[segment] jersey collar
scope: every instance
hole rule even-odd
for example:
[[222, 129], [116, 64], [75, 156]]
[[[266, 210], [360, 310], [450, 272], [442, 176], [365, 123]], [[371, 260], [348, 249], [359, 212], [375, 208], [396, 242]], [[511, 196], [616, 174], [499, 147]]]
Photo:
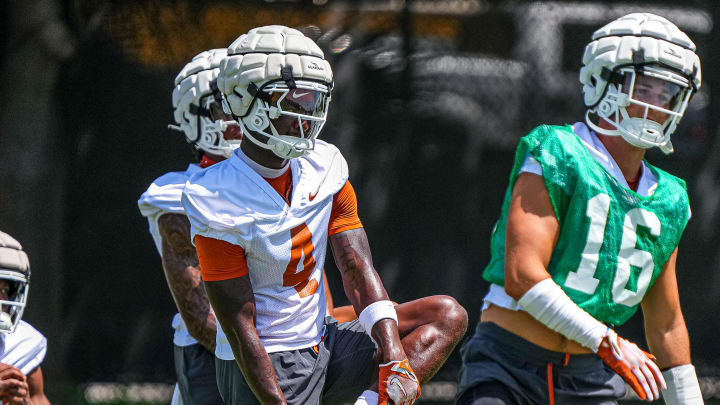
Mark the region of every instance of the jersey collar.
[[[601, 165], [621, 184], [628, 189], [630, 188], [626, 180], [619, 167], [595, 133], [589, 129], [585, 123], [581, 122], [577, 122], [572, 125], [573, 131], [580, 139], [593, 158]], [[650, 196], [655, 190], [657, 186], [657, 178], [643, 161], [642, 163], [641, 174], [637, 190], [637, 194], [646, 197]]]

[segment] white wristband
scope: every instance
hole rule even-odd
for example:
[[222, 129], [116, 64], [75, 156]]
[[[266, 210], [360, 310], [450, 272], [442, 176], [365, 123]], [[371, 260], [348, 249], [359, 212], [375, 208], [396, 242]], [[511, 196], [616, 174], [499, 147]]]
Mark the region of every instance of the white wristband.
[[694, 366], [688, 364], [674, 367], [667, 370], [662, 373], [667, 385], [667, 389], [662, 392], [663, 399], [667, 405], [703, 405], [702, 395]]
[[358, 318], [360, 323], [363, 327], [368, 335], [371, 335], [371, 331], [374, 324], [383, 319], [393, 319], [397, 325], [398, 322], [397, 315], [392, 301], [386, 300], [377, 301], [367, 306], [360, 314]]
[[571, 300], [563, 290], [552, 279], [548, 278], [536, 284], [525, 293], [518, 302], [530, 315], [549, 328], [578, 343], [596, 352], [608, 328], [607, 326], [597, 320]]

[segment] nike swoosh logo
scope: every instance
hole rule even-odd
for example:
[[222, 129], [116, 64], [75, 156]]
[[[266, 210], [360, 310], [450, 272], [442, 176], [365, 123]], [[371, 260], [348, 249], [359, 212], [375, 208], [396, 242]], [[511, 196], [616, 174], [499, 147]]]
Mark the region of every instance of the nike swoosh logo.
[[319, 192], [319, 190], [317, 191], [313, 194], [309, 194], [309, 200], [312, 201], [313, 201], [315, 197], [316, 197]]
[[306, 95], [310, 94], [310, 92], [300, 93], [296, 92], [292, 94], [293, 98], [299, 98]]

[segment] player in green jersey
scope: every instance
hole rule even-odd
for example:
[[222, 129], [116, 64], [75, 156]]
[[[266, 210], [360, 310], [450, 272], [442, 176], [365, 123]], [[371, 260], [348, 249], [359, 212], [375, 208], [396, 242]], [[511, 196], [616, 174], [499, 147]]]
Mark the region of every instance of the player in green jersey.
[[[693, 42], [671, 22], [654, 14], [640, 13], [624, 16], [597, 30], [585, 51], [580, 75], [587, 112], [584, 122], [563, 126], [539, 126], [520, 141], [500, 217], [491, 239], [491, 260], [482, 276], [491, 283], [476, 333], [461, 349], [463, 360], [457, 399], [459, 405], [520, 404], [614, 404], [625, 392], [626, 381], [641, 399], [656, 400], [662, 394], [667, 404], [703, 404], [694, 368], [690, 363], [689, 338], [680, 307], [675, 271], [678, 243], [691, 214], [684, 182], [644, 161], [646, 149], [658, 147], [666, 153], [672, 152], [671, 137], [691, 98], [701, 85], [700, 64]], [[613, 326], [625, 323], [640, 305], [643, 311], [647, 342], [653, 354], [647, 353], [614, 332]]]

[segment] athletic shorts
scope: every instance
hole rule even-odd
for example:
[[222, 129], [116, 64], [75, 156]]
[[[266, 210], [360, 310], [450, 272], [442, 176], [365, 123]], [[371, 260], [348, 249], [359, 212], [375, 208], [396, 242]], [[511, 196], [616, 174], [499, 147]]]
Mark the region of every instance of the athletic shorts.
[[[488, 389], [487, 397], [493, 398], [511, 396], [513, 404], [528, 405], [552, 404], [585, 405], [601, 405], [617, 404], [616, 400], [624, 396], [626, 389], [623, 379], [608, 368], [595, 354], [582, 354], [574, 355], [546, 350], [490, 322], [480, 322], [473, 336], [461, 346], [462, 363], [456, 400], [457, 404], [476, 404], [484, 403], [478, 399], [486, 397], [482, 391]], [[505, 392], [495, 383], [500, 383], [506, 388]], [[506, 403], [497, 401], [488, 403]]]
[[174, 354], [175, 366], [180, 394], [183, 405], [222, 405], [223, 403], [219, 393], [215, 371], [215, 356], [199, 344], [195, 344], [187, 346], [174, 346]]
[[[378, 366], [375, 360], [377, 345], [366, 333], [357, 320], [338, 325], [334, 318], [328, 317], [326, 321], [326, 331], [320, 344], [314, 347], [288, 351], [269, 353], [281, 389], [289, 405], [339, 404], [354, 403], [358, 396], [377, 380]], [[246, 383], [238, 365], [234, 360], [223, 360], [216, 358], [217, 382], [222, 396], [228, 405], [254, 405], [259, 403]]]

